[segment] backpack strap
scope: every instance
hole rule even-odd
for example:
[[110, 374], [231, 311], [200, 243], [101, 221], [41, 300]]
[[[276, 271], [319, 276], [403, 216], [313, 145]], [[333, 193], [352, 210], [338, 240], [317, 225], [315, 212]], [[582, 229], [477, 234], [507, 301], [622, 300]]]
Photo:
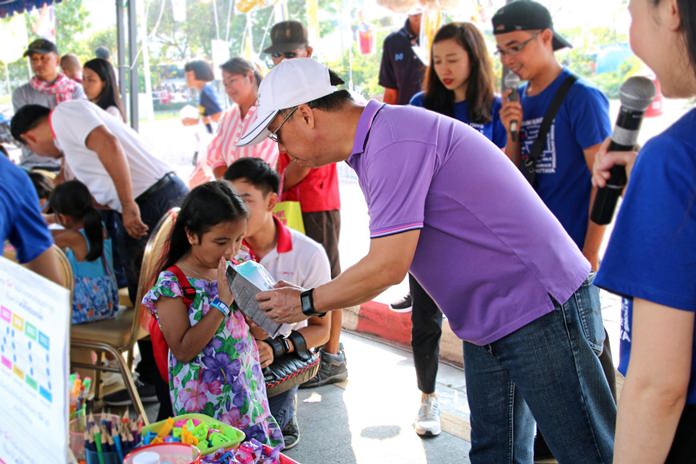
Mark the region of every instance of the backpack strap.
[[183, 295], [183, 301], [188, 308], [192, 304], [194, 300], [196, 295], [196, 291], [190, 284], [189, 280], [180, 268], [174, 264], [166, 270], [173, 273], [176, 277], [181, 287]]
[[530, 183], [534, 186], [536, 175], [536, 163], [543, 150], [552, 123], [564, 100], [573, 84], [577, 81], [577, 76], [570, 74], [563, 82], [557, 90], [543, 118], [537, 137], [527, 158], [521, 161], [520, 169]]

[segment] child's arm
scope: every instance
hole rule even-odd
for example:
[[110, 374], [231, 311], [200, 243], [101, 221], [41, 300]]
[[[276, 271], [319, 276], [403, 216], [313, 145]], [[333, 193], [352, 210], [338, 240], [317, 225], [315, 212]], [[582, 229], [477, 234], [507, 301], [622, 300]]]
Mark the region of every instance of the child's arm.
[[[170, 350], [177, 360], [184, 362], [188, 362], [201, 352], [213, 337], [218, 328], [225, 318], [221, 311], [212, 308], [195, 326], [191, 327], [186, 306], [181, 298], [161, 297], [157, 303], [157, 310], [161, 329]], [[219, 286], [219, 298], [225, 303], [229, 302], [228, 306], [232, 306], [233, 298], [227, 284], [225, 273], [227, 263], [225, 259], [221, 258], [218, 264], [217, 274]]]
[[174, 357], [181, 362], [189, 362], [203, 350], [213, 337], [224, 318], [221, 312], [212, 308], [195, 326], [191, 327], [186, 306], [181, 298], [161, 297], [156, 304], [161, 330]]

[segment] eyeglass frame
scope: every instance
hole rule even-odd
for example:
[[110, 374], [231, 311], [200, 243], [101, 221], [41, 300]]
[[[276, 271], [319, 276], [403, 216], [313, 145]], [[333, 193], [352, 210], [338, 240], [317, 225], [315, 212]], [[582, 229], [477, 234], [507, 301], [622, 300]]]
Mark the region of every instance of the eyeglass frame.
[[277, 143], [280, 143], [279, 131], [288, 120], [289, 120], [299, 107], [300, 106], [296, 106], [291, 110], [290, 110], [281, 123], [274, 131], [269, 131], [268, 138]]
[[540, 35], [542, 31], [535, 31], [531, 37], [523, 41], [509, 47], [508, 46], [508, 50], [503, 50], [496, 46], [495, 54], [500, 56], [502, 58], [506, 56], [516, 56], [522, 52], [526, 46]]

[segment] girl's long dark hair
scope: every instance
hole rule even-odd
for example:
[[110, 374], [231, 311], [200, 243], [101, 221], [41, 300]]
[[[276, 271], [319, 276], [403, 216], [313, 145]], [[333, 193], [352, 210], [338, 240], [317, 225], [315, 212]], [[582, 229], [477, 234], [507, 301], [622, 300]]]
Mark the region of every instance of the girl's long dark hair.
[[85, 259], [88, 261], [93, 261], [101, 257], [103, 252], [103, 234], [102, 219], [100, 214], [95, 208], [91, 194], [85, 185], [76, 180], [72, 180], [63, 183], [55, 187], [49, 199], [49, 203], [54, 213], [62, 214], [83, 222], [86, 237], [89, 243], [89, 249]]
[[681, 29], [692, 70], [696, 75], [696, 3], [692, 0], [678, 0], [677, 2], [681, 20]]
[[[470, 65], [470, 73], [467, 84], [466, 100], [469, 106], [470, 118], [472, 122], [484, 124], [492, 120], [492, 105], [494, 98], [494, 77], [492, 63], [482, 34], [473, 24], [466, 22], [454, 22], [442, 26], [433, 38], [433, 45], [438, 42], [449, 39], [454, 39], [467, 53]], [[427, 69], [423, 85], [424, 91], [424, 107], [447, 116], [454, 117], [454, 92], [446, 88], [435, 73], [434, 58], [431, 47], [430, 65]]]
[[125, 112], [120, 95], [115, 73], [113, 67], [109, 61], [99, 58], [95, 58], [84, 63], [84, 67], [94, 71], [104, 83], [104, 87], [94, 103], [101, 108], [105, 110], [112, 106], [117, 107], [124, 121], [126, 120]]
[[243, 201], [225, 182], [214, 181], [198, 186], [189, 193], [184, 201], [174, 226], [170, 240], [168, 253], [161, 270], [165, 270], [173, 265], [189, 252], [191, 247], [187, 237], [187, 231], [200, 237], [216, 225], [225, 222], [236, 221], [246, 218], [248, 213]]

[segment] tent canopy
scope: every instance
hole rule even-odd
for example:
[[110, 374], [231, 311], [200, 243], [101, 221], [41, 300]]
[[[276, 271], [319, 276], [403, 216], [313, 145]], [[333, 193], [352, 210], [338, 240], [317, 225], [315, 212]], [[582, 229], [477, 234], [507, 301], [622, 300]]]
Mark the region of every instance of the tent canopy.
[[21, 13], [32, 9], [41, 7], [44, 5], [49, 5], [53, 3], [58, 3], [62, 0], [0, 0], [0, 19], [16, 13]]

